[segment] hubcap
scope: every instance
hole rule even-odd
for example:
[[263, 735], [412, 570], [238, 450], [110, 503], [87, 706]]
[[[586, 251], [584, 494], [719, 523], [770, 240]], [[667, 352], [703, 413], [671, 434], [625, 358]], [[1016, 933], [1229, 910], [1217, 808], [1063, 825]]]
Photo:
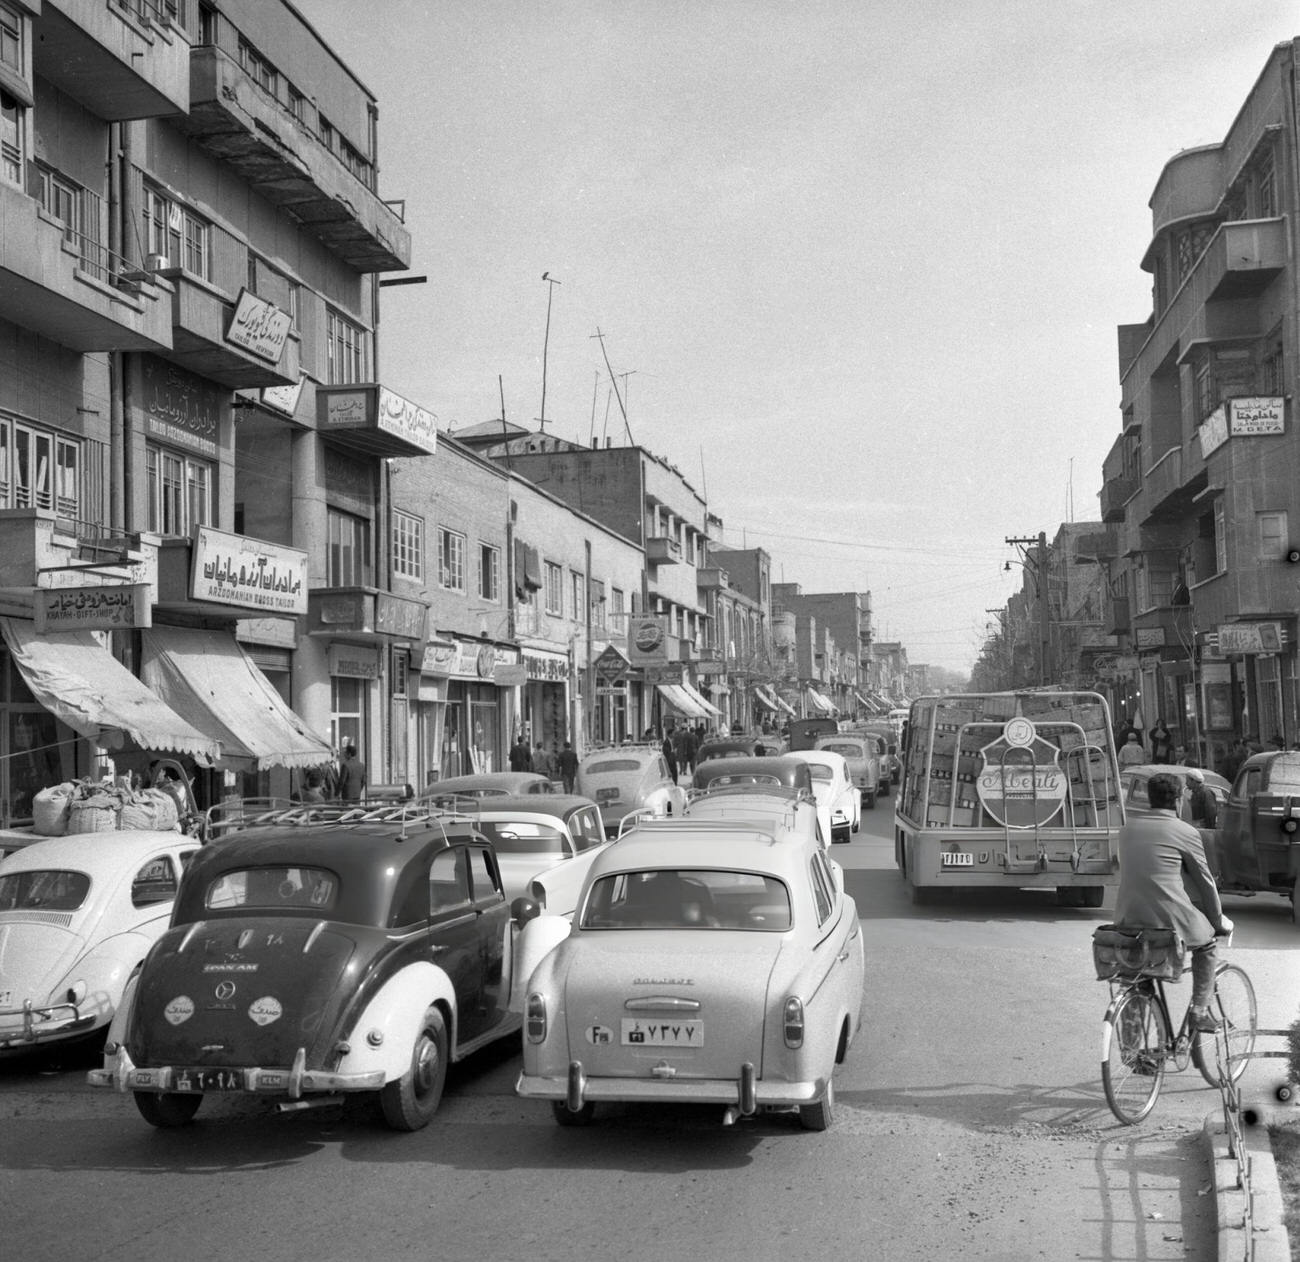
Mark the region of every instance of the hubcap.
[[427, 1034], [422, 1034], [415, 1050], [413, 1068], [413, 1082], [417, 1095], [426, 1095], [432, 1088], [438, 1068], [438, 1052], [437, 1045]]

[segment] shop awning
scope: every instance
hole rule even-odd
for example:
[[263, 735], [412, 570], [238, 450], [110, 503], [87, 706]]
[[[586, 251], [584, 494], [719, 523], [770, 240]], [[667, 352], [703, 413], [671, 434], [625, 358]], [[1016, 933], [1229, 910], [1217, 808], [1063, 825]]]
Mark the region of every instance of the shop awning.
[[836, 708], [832, 702], [822, 694], [812, 687], [807, 687], [806, 690], [809, 698], [815, 709], [824, 714], [831, 714]]
[[142, 678], [180, 714], [221, 743], [221, 767], [229, 769], [313, 766], [330, 760], [331, 750], [286, 704], [270, 682], [229, 632], [164, 626], [142, 630]]
[[776, 698], [760, 685], [756, 685], [754, 689], [755, 697], [759, 704], [768, 710], [774, 712], [778, 712], [778, 707]]
[[221, 753], [219, 742], [190, 724], [145, 684], [121, 665], [90, 631], [37, 634], [31, 622], [0, 617], [0, 629], [20, 673], [39, 703], [79, 734], [114, 750], [127, 742], [143, 750], [189, 754], [203, 764], [215, 763]]
[[704, 709], [707, 715], [715, 717], [721, 717], [722, 711], [706, 698], [692, 685], [688, 682], [684, 682], [681, 686], [688, 696]]
[[671, 684], [656, 684], [658, 691], [670, 705], [688, 717], [698, 719], [705, 719], [709, 718], [709, 713], [688, 694], [681, 685]]

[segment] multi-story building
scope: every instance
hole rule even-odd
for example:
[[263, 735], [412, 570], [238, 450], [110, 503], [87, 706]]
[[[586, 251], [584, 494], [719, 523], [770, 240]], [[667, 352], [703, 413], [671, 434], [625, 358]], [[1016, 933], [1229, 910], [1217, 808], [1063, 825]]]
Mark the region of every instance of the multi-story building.
[[1119, 326], [1121, 428], [1103, 467], [1102, 516], [1118, 533], [1108, 564], [1108, 631], [1119, 637], [1120, 690], [1148, 726], [1161, 717], [1182, 741], [1212, 764], [1231, 737], [1292, 742], [1297, 735], [1296, 672], [1297, 553], [1291, 535], [1300, 507], [1300, 453], [1291, 387], [1300, 366], [1296, 262], [1300, 228], [1295, 82], [1300, 41], [1277, 45], [1222, 142], [1180, 152], [1164, 166], [1151, 199], [1153, 236], [1140, 264], [1152, 277], [1152, 313], [1140, 323]]
[[384, 458], [434, 450], [433, 418], [376, 382], [377, 274], [409, 266], [410, 236], [378, 191], [376, 101], [290, 4], [277, 0], [0, 0], [0, 566], [5, 634], [0, 781], [5, 823], [23, 819], [40, 784], [107, 766], [137, 770], [164, 752], [192, 758], [202, 799], [238, 790], [287, 793], [293, 769], [325, 760], [342, 741], [355, 742], [374, 782], [406, 778], [402, 669], [425, 641], [425, 602], [390, 593]]

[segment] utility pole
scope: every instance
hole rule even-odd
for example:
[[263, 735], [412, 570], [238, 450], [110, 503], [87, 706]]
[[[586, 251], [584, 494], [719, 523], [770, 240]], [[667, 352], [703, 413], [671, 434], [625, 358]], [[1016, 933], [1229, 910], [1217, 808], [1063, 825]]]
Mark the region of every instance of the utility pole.
[[[1048, 595], [1048, 584], [1045, 531], [1040, 531], [1036, 537], [1017, 537], [1005, 538], [1004, 542], [1021, 550], [1023, 567], [1029, 571], [1034, 580], [1039, 629], [1039, 642], [1038, 661], [1040, 686], [1047, 686], [1051, 678], [1050, 647], [1050, 629]], [[1033, 546], [1035, 553], [1031, 560], [1028, 550]]]

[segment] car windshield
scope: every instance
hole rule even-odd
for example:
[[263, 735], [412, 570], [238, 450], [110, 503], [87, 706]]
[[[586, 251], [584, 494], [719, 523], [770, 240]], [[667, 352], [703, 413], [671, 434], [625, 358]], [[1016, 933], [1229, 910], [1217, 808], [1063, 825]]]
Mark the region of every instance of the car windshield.
[[822, 749], [839, 754], [850, 759], [855, 758], [860, 759], [865, 757], [865, 747], [851, 743], [821, 744]]
[[566, 854], [564, 833], [558, 826], [529, 821], [516, 820], [488, 821], [480, 819], [477, 826], [492, 842], [499, 854]]
[[596, 762], [588, 765], [585, 769], [585, 774], [604, 774], [630, 772], [638, 771], [642, 765], [638, 760], [625, 758]]
[[619, 929], [725, 929], [783, 933], [790, 928], [792, 918], [790, 896], [785, 883], [774, 877], [747, 872], [691, 869], [682, 870], [660, 869], [616, 873], [599, 879], [593, 884], [582, 915], [581, 928], [592, 930]]
[[209, 884], [205, 894], [205, 906], [210, 910], [306, 908], [321, 911], [332, 909], [337, 903], [339, 882], [335, 874], [323, 869], [292, 866], [267, 866], [230, 871], [222, 874]]
[[30, 910], [70, 912], [79, 909], [87, 898], [91, 883], [89, 876], [80, 872], [61, 870], [39, 870], [11, 873], [0, 877], [0, 912]]

